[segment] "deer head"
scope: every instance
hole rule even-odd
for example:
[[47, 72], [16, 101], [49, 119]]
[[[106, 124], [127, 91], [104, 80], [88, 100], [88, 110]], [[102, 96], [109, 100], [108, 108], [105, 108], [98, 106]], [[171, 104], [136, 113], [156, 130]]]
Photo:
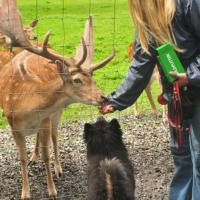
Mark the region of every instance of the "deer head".
[[[36, 40], [37, 38], [36, 34], [33, 31], [34, 27], [37, 25], [38, 21], [39, 20], [34, 20], [28, 25], [23, 25], [23, 29], [26, 37], [28, 40]], [[0, 34], [0, 46], [2, 46], [6, 49], [10, 48], [11, 42], [10, 38], [7, 36], [1, 33]]]
[[37, 38], [36, 34], [33, 32], [33, 30], [36, 26], [38, 24], [38, 20], [36, 20], [38, 19], [34, 20], [28, 25], [24, 25], [23, 28], [25, 34], [28, 40], [36, 40]]

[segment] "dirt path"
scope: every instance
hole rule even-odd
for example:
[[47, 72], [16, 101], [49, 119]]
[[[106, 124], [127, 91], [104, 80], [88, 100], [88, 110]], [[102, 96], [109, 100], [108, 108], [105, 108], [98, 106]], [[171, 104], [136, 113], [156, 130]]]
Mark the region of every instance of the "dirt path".
[[[136, 194], [137, 200], [167, 200], [168, 188], [172, 174], [173, 169], [169, 148], [166, 124], [163, 124], [162, 119], [153, 117], [152, 115], [146, 115], [137, 119], [132, 116], [121, 117], [120, 122], [124, 131], [124, 140], [129, 152], [130, 157], [133, 162], [135, 167], [136, 187]], [[82, 138], [84, 122], [79, 121], [71, 123], [64, 123], [60, 128], [61, 159], [64, 174], [60, 179], [54, 178], [58, 193], [58, 199], [65, 200], [85, 200], [87, 191], [86, 161], [85, 148]], [[13, 139], [9, 130], [5, 129], [0, 131], [1, 136], [0, 147], [0, 200], [14, 200], [20, 198], [21, 188], [21, 177], [19, 171], [20, 169], [15, 146]], [[46, 181], [46, 176], [44, 166], [40, 159], [35, 165], [29, 166], [29, 177], [32, 199], [48, 199]], [[33, 148], [34, 140], [34, 136], [28, 138], [27, 144], [29, 156]], [[53, 169], [53, 162], [52, 164], [52, 171]]]

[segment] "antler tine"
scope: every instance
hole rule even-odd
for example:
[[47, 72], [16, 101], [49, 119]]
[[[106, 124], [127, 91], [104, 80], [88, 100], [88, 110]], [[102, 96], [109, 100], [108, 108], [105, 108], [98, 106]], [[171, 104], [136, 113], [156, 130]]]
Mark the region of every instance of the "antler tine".
[[87, 49], [85, 41], [85, 40], [82, 36], [81, 40], [83, 49], [83, 55], [81, 59], [75, 64], [79, 67], [84, 63], [84, 62], [87, 56]]
[[87, 49], [85, 40], [82, 36], [82, 40], [80, 41], [82, 41], [83, 55], [81, 59], [79, 59], [81, 60], [76, 63], [76, 65], [80, 67], [84, 62], [87, 56]]
[[46, 35], [43, 43], [43, 50], [46, 51], [47, 51], [48, 43], [50, 35], [51, 35], [51, 31], [49, 30]]
[[114, 57], [116, 53], [116, 52], [114, 49], [113, 51], [109, 56], [99, 63], [95, 64], [92, 64], [90, 70], [92, 72], [96, 70], [101, 68], [111, 61]]

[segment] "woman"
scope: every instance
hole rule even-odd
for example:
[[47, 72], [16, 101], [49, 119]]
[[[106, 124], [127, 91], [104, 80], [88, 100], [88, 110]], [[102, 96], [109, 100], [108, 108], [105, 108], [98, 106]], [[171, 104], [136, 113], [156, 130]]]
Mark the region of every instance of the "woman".
[[[183, 129], [182, 133], [183, 143], [178, 149], [174, 140], [174, 129], [170, 126], [171, 140], [171, 151], [173, 156], [175, 169], [173, 178], [171, 184], [169, 198], [171, 200], [200, 200], [200, 0], [129, 0], [129, 6], [136, 30], [137, 34], [135, 42], [135, 46], [132, 64], [124, 80], [117, 90], [112, 93], [108, 96], [108, 102], [101, 107], [100, 111], [104, 114], [113, 112], [116, 110], [122, 110], [133, 104], [140, 95], [148, 83], [152, 74], [155, 64], [159, 65], [155, 48], [165, 43], [171, 42], [177, 52], [178, 56], [187, 73], [180, 74], [175, 72], [170, 73], [177, 78], [179, 86], [187, 90], [185, 97], [192, 103], [193, 113], [191, 109], [183, 111], [184, 116], [183, 123], [184, 127], [190, 127], [188, 135], [188, 129]], [[164, 90], [163, 95], [169, 97], [172, 95], [172, 84], [168, 82], [160, 67], [159, 67]]]

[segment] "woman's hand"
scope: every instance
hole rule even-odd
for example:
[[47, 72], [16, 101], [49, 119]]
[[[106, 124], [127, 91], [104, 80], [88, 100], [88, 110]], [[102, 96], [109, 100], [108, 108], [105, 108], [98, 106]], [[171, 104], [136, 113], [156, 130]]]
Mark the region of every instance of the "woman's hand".
[[189, 84], [189, 81], [187, 76], [186, 73], [179, 73], [175, 71], [171, 72], [170, 71], [170, 75], [171, 75], [179, 80], [178, 81], [180, 87], [185, 86]]
[[100, 108], [99, 110], [101, 114], [105, 114], [114, 112], [114, 108], [113, 108], [112, 104], [103, 104]]

